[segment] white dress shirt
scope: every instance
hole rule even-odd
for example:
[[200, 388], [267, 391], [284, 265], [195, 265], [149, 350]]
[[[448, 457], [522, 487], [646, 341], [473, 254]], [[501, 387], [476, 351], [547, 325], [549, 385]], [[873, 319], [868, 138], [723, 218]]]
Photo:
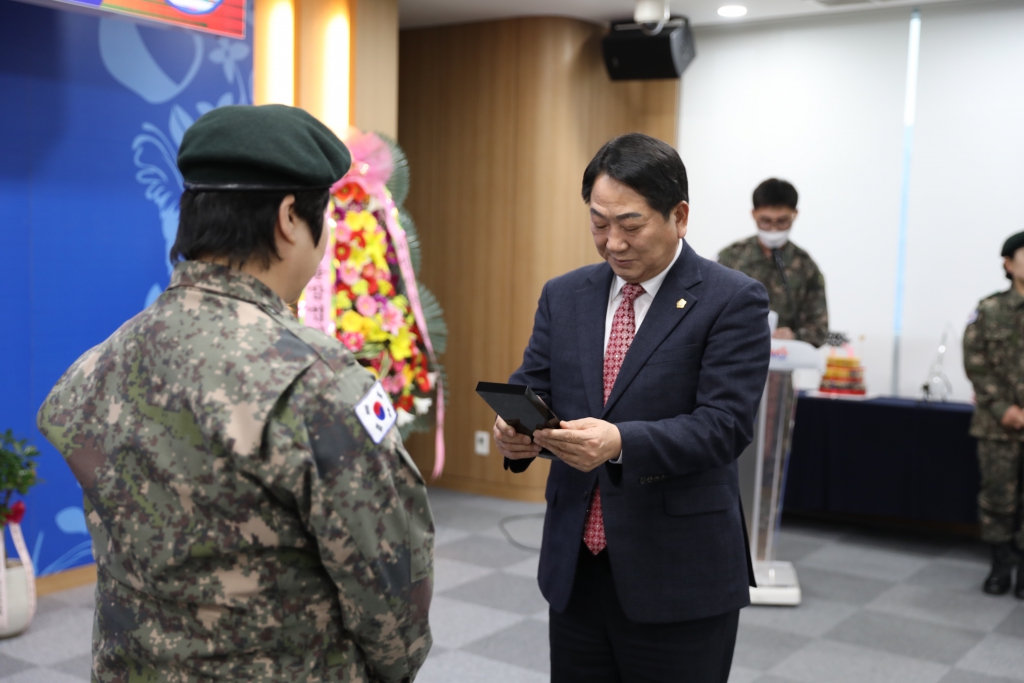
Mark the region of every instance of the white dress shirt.
[[[635, 321], [634, 337], [639, 330], [648, 310], [664, 281], [668, 273], [679, 257], [682, 250], [683, 242], [680, 238], [677, 245], [676, 253], [669, 265], [657, 275], [650, 279], [640, 283], [645, 292], [637, 297], [633, 302]], [[613, 279], [609, 295], [604, 334], [604, 343], [603, 348], [606, 353], [614, 317], [622, 299], [621, 290], [627, 282], [617, 275]], [[616, 459], [609, 461], [613, 464], [621, 464], [623, 455], [621, 451]]]

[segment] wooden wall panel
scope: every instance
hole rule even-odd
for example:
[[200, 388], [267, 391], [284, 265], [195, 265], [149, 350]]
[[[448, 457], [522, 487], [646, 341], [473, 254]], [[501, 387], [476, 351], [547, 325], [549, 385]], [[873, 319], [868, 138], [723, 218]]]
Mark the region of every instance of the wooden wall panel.
[[[347, 0], [294, 0], [295, 16], [295, 105], [304, 109], [322, 121], [338, 135], [344, 135], [350, 122], [352, 46], [351, 33], [352, 3]], [[342, 17], [349, 28], [348, 70], [338, 72], [345, 64], [332, 62], [330, 42], [335, 36], [329, 36], [329, 23]], [[347, 92], [333, 89], [348, 87]]]
[[353, 17], [354, 21], [353, 42], [354, 46], [353, 83], [353, 125], [361, 130], [382, 132], [394, 139], [397, 135], [398, 61], [398, 0], [356, 0], [349, 5], [354, 8]]
[[[541, 288], [552, 277], [599, 260], [590, 235], [588, 214], [579, 193], [583, 169], [602, 144], [613, 136], [638, 129], [674, 142], [676, 82], [610, 83], [599, 52], [600, 27], [572, 19], [543, 17], [403, 31], [399, 39], [399, 139], [410, 160], [413, 184], [407, 206], [418, 226], [424, 249], [422, 281], [436, 293], [446, 311], [450, 341], [444, 359], [450, 386], [446, 441], [449, 461], [438, 485], [461, 490], [527, 500], [542, 500], [549, 463], [538, 460], [524, 475], [505, 472], [495, 446], [487, 458], [473, 454], [473, 431], [490, 431], [494, 415], [473, 391], [477, 380], [504, 381], [521, 362]], [[433, 436], [418, 435], [409, 440], [409, 449], [424, 472], [432, 469]]]

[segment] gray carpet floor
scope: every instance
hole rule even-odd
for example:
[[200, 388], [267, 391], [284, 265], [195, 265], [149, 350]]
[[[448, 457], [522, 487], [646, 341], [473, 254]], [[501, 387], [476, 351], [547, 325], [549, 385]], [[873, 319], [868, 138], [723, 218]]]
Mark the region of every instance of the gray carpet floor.
[[[987, 571], [987, 551], [981, 544], [941, 536], [875, 531], [857, 527], [786, 520], [778, 557], [795, 562], [805, 597], [798, 608], [754, 607], [743, 609], [731, 683], [1006, 683], [1024, 681], [1024, 603], [1009, 597], [988, 597], [978, 589]], [[511, 544], [498, 525], [511, 516], [542, 512], [544, 507], [431, 489], [431, 499], [437, 524], [436, 580], [431, 619], [435, 644], [417, 683], [540, 683], [548, 680], [547, 606], [536, 585], [537, 553]], [[89, 680], [93, 592], [89, 586], [42, 598], [37, 618], [24, 636], [0, 642], [0, 683], [69, 683]], [[506, 520], [505, 529], [522, 546], [539, 545], [541, 522], [537, 518]]]

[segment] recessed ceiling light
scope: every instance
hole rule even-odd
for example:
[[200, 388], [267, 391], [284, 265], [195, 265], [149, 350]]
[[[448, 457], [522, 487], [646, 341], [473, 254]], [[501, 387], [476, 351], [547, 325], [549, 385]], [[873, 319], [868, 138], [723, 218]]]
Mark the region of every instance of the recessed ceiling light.
[[747, 12], [747, 8], [743, 6], [733, 5], [727, 5], [719, 8], [718, 13], [720, 16], [730, 18], [743, 17]]

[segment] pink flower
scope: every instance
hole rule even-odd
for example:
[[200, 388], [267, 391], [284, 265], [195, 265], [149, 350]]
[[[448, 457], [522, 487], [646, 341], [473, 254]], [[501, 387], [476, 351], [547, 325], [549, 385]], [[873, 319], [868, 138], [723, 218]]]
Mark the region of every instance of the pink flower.
[[357, 184], [370, 194], [378, 193], [383, 189], [393, 170], [393, 162], [390, 149], [376, 134], [358, 132], [348, 136], [345, 142], [352, 156], [352, 166], [348, 173], [332, 187], [332, 193], [346, 184], [353, 183]]
[[396, 373], [394, 374], [390, 374], [381, 380], [382, 387], [389, 395], [399, 395], [402, 391], [405, 385], [405, 379], [402, 373]]
[[362, 349], [365, 341], [364, 335], [360, 332], [346, 332], [341, 335], [341, 342], [350, 350], [354, 352]]
[[346, 243], [350, 241], [353, 233], [347, 223], [342, 220], [337, 223], [335, 234], [336, 234], [336, 241], [340, 243]]
[[384, 306], [382, 314], [382, 328], [389, 333], [393, 335], [398, 334], [404, 323], [404, 319], [401, 310], [389, 301]]
[[353, 266], [346, 262], [341, 264], [340, 273], [339, 272], [340, 278], [347, 286], [352, 286], [362, 278], [361, 269]]
[[366, 317], [372, 317], [378, 312], [378, 305], [375, 299], [369, 295], [365, 294], [359, 296], [356, 300], [356, 310], [362, 315]]

